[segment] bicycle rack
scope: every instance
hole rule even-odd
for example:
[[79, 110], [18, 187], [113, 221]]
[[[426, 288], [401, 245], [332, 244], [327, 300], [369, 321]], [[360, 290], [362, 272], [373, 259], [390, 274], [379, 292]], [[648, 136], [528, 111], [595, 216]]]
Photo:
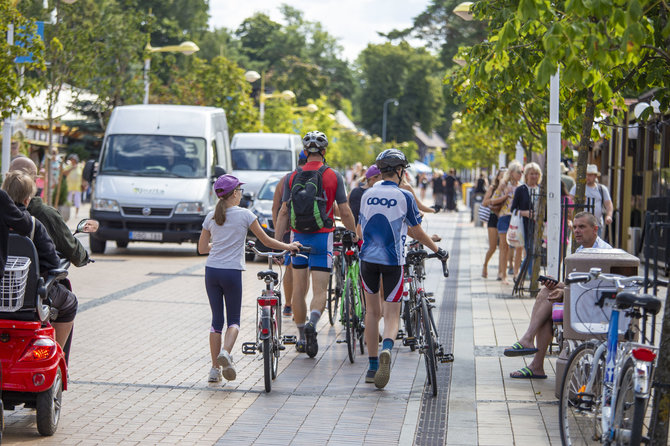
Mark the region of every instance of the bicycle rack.
[[[297, 339], [296, 335], [283, 335], [282, 338], [282, 343], [285, 344], [295, 344], [297, 343]], [[280, 349], [282, 350], [285, 348], [281, 348], [284, 346], [280, 346]]]
[[254, 342], [244, 342], [242, 345], [242, 353], [245, 354], [256, 354], [257, 350], [259, 350], [258, 345]]

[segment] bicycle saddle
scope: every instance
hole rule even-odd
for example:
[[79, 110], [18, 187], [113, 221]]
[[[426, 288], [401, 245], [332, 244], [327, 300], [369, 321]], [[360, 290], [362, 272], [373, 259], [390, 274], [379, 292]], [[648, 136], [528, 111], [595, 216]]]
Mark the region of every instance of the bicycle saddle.
[[278, 273], [274, 271], [270, 270], [264, 270], [257, 273], [257, 278], [258, 276], [259, 280], [263, 280], [267, 277], [271, 277], [274, 281], [278, 281]]
[[648, 294], [639, 294], [624, 291], [617, 294], [616, 299], [616, 305], [620, 308], [624, 309], [632, 307], [637, 307], [642, 308], [653, 314], [657, 314], [660, 310], [661, 306], [660, 300]]

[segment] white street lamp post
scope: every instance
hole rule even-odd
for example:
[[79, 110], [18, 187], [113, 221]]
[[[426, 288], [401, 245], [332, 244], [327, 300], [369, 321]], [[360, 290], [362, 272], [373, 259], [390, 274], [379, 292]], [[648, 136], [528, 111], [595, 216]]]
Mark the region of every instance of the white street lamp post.
[[150, 65], [151, 61], [150, 54], [157, 52], [176, 52], [184, 54], [188, 56], [193, 54], [199, 50], [199, 48], [194, 42], [186, 41], [177, 45], [173, 45], [162, 47], [153, 47], [148, 43], [145, 49], [150, 55], [145, 58], [144, 73], [144, 97], [143, 104], [148, 104], [150, 83], [149, 79]]
[[383, 112], [382, 133], [382, 142], [385, 143], [386, 141], [386, 131], [387, 117], [387, 113], [388, 103], [392, 103], [396, 106], [400, 105], [399, 104], [398, 100], [394, 98], [391, 98], [384, 101], [383, 106]]
[[245, 78], [248, 82], [252, 83], [260, 79], [261, 81], [261, 87], [259, 95], [259, 117], [260, 125], [259, 132], [262, 133], [263, 131], [265, 108], [265, 100], [272, 98], [279, 98], [290, 101], [296, 98], [295, 93], [290, 90], [285, 90], [280, 93], [265, 94], [264, 76], [255, 71], [251, 70], [245, 73]]

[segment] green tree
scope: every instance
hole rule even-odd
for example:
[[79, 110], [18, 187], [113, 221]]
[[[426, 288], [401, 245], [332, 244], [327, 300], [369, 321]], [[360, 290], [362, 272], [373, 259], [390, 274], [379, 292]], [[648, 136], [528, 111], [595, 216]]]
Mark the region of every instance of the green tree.
[[[43, 41], [36, 36], [36, 27], [34, 21], [21, 14], [10, 2], [0, 2], [0, 41], [0, 117], [5, 118], [18, 111], [27, 107], [28, 98], [40, 90], [40, 79], [30, 75], [32, 71], [42, 72], [45, 68], [43, 56], [44, 52]], [[23, 69], [29, 74], [22, 81], [15, 58], [21, 56], [26, 56], [32, 53], [34, 62], [22, 64]], [[9, 46], [6, 37], [10, 23], [14, 28], [14, 45]]]
[[442, 117], [441, 112], [443, 104], [441, 83], [442, 67], [438, 60], [424, 49], [414, 49], [404, 41], [398, 45], [388, 43], [381, 45], [370, 45], [362, 52], [357, 61], [359, 68], [361, 89], [358, 101], [360, 109], [362, 126], [372, 133], [381, 135], [382, 126], [383, 104], [389, 98], [399, 99], [399, 107], [388, 106], [387, 140], [408, 141], [413, 138], [412, 126], [418, 122], [424, 130], [430, 131], [441, 123]]

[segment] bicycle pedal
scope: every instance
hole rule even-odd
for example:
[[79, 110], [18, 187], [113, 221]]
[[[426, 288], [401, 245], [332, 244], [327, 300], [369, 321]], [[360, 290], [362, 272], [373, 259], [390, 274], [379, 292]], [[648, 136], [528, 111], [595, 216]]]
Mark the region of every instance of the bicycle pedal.
[[[434, 297], [427, 297], [427, 301], [430, 303], [435, 303], [435, 301], [436, 301]], [[434, 306], [431, 307], [434, 308]]]
[[297, 340], [297, 339], [296, 335], [283, 335], [282, 338], [282, 343], [285, 344], [296, 344]]
[[454, 357], [453, 354], [449, 353], [451, 354], [442, 354], [439, 359], [441, 363], [450, 363], [454, 361]]
[[416, 345], [416, 338], [414, 337], [405, 337], [402, 342], [404, 346], [412, 346]]
[[434, 295], [434, 293], [432, 292], [427, 292], [425, 293], [426, 297], [432, 298]]
[[242, 353], [245, 354], [256, 354], [257, 348], [257, 347], [256, 343], [252, 342], [246, 342], [242, 344]]

